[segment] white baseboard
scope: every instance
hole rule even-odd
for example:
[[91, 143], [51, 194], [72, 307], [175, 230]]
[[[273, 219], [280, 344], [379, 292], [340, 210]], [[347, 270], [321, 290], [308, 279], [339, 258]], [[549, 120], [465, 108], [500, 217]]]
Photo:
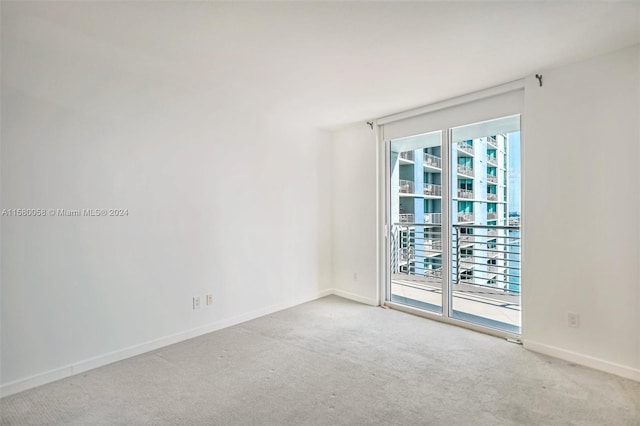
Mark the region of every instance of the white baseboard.
[[524, 348], [536, 352], [547, 355], [580, 365], [609, 373], [625, 378], [640, 382], [640, 369], [636, 369], [631, 367], [604, 360], [575, 352], [544, 344], [525, 340], [523, 343]]
[[327, 289], [309, 297], [273, 305], [192, 329], [101, 355], [62, 367], [54, 369], [22, 379], [0, 385], [0, 398], [4, 397], [90, 370], [164, 347], [257, 318], [330, 295], [334, 293], [332, 289]]
[[361, 303], [373, 306], [378, 306], [379, 304], [378, 300], [366, 297], [349, 292], [337, 289], [332, 289], [332, 294], [351, 300]]

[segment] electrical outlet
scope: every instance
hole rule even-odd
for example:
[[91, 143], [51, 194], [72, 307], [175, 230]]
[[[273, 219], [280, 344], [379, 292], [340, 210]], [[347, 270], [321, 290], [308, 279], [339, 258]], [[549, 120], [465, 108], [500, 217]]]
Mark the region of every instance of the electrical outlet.
[[568, 315], [568, 326], [574, 328], [579, 328], [580, 324], [580, 318], [579, 314], [571, 312], [569, 312]]
[[200, 296], [196, 296], [194, 297], [193, 298], [193, 309], [199, 309], [201, 306], [201, 300]]
[[208, 294], [207, 296], [206, 294], [206, 305], [208, 306], [213, 304], [213, 296], [212, 294]]

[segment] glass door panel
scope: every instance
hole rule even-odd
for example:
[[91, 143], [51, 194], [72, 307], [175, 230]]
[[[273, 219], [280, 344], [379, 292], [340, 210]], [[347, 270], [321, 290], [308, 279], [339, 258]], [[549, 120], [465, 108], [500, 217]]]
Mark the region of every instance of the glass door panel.
[[451, 148], [450, 152], [451, 214], [451, 267], [449, 316], [458, 319], [520, 335], [521, 314], [520, 301], [520, 146], [520, 115], [507, 117], [450, 129]]
[[438, 131], [390, 141], [390, 188], [389, 213], [390, 287], [388, 291], [389, 299], [394, 302], [442, 314], [443, 264], [442, 210], [443, 204], [443, 183], [442, 138], [442, 132]]

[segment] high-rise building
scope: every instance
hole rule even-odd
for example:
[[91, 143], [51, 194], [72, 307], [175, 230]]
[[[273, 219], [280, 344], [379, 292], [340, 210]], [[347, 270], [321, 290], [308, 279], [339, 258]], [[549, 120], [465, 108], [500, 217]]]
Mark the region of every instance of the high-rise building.
[[[506, 237], [508, 230], [501, 228], [508, 225], [509, 213], [509, 182], [508, 133], [453, 142], [451, 156], [451, 203], [450, 207], [452, 230], [452, 266], [453, 282], [508, 288], [509, 281], [508, 265], [509, 244]], [[440, 278], [442, 274], [442, 221], [443, 191], [442, 147], [437, 146], [407, 150], [397, 153], [397, 171], [392, 178], [392, 221], [400, 225], [393, 228], [395, 242], [394, 271], [431, 278]]]

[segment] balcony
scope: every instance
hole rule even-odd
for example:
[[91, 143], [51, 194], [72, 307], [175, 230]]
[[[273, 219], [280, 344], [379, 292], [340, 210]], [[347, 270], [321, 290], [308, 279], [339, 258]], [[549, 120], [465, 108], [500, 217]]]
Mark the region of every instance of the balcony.
[[498, 213], [494, 212], [488, 212], [487, 215], [487, 220], [497, 220], [498, 218]]
[[413, 252], [411, 247], [405, 247], [401, 249], [400, 248], [398, 255], [398, 260], [400, 264], [401, 265], [405, 266], [415, 261], [415, 255]]
[[497, 249], [497, 247], [495, 247], [493, 248], [488, 250], [487, 253], [487, 257], [494, 259], [505, 256], [504, 255], [504, 252]]
[[498, 148], [498, 143], [496, 138], [492, 136], [488, 136], [490, 137], [487, 137], [487, 144], [492, 147], [496, 149]]
[[442, 248], [442, 241], [440, 240], [433, 240], [429, 239], [431, 240], [426, 240], [424, 245], [426, 251], [430, 251], [441, 252]]
[[442, 223], [442, 213], [428, 213], [424, 215], [424, 223], [427, 224], [438, 224], [438, 225]]
[[428, 167], [439, 169], [441, 169], [442, 162], [441, 158], [431, 154], [425, 153], [424, 154], [424, 165]]
[[442, 193], [442, 189], [441, 185], [426, 183], [424, 189], [424, 195], [431, 196], [441, 197]]
[[498, 177], [496, 176], [491, 175], [487, 175], [487, 181], [488, 183], [497, 184], [498, 182]]
[[499, 235], [498, 230], [496, 229], [490, 229], [487, 231], [487, 235], [491, 237], [494, 237]]
[[474, 169], [458, 164], [457, 167], [458, 174], [466, 176], [472, 178], [474, 177], [473, 170]]
[[399, 154], [399, 158], [405, 160], [410, 161], [414, 161], [414, 152], [412, 151], [406, 151], [404, 152], [400, 152]]
[[399, 191], [400, 193], [409, 194], [413, 194], [414, 192], [414, 183], [413, 181], [405, 180], [399, 180]]
[[458, 188], [457, 192], [458, 196], [458, 198], [469, 199], [473, 199], [473, 191], [465, 189]]
[[413, 223], [415, 222], [415, 218], [414, 214], [399, 214], [399, 222], [402, 223]]
[[476, 236], [474, 235], [466, 234], [462, 234], [458, 236], [458, 240], [461, 245], [467, 247], [474, 244], [476, 240]]
[[[407, 238], [407, 232], [398, 232], [404, 227], [396, 225], [392, 228], [391, 239], [391, 301], [426, 311], [443, 314], [443, 274], [450, 274], [452, 284], [450, 288], [451, 300], [449, 307], [452, 317], [516, 334], [520, 332], [520, 302], [521, 276], [520, 231], [519, 227], [472, 225], [454, 225], [451, 243], [453, 248], [450, 265], [441, 264], [441, 257], [429, 257], [427, 263], [423, 263], [420, 253], [421, 247], [435, 247], [441, 240], [426, 241], [430, 234], [426, 233], [422, 236], [415, 234], [420, 243], [417, 247], [413, 236]], [[498, 241], [486, 242], [479, 238], [472, 252], [464, 250], [462, 242], [457, 238], [465, 238], [469, 234], [462, 234], [462, 230], [473, 229], [474, 234], [485, 235], [495, 231], [501, 235]], [[489, 257], [489, 252], [496, 252], [498, 256], [494, 258]], [[448, 249], [447, 243], [442, 250]]]
[[425, 277], [433, 278], [437, 279], [441, 279], [442, 277], [442, 268], [438, 268], [436, 269], [429, 269], [425, 270]]
[[492, 201], [497, 201], [498, 199], [498, 195], [496, 194], [491, 193], [487, 193], [487, 200]]
[[492, 156], [487, 156], [487, 163], [490, 165], [497, 167], [498, 165], [498, 161], [496, 157]]
[[472, 213], [458, 213], [458, 223], [473, 223], [474, 221], [474, 214]]
[[461, 142], [457, 143], [457, 148], [458, 150], [470, 155], [473, 155], [473, 146], [465, 141], [466, 142]]

